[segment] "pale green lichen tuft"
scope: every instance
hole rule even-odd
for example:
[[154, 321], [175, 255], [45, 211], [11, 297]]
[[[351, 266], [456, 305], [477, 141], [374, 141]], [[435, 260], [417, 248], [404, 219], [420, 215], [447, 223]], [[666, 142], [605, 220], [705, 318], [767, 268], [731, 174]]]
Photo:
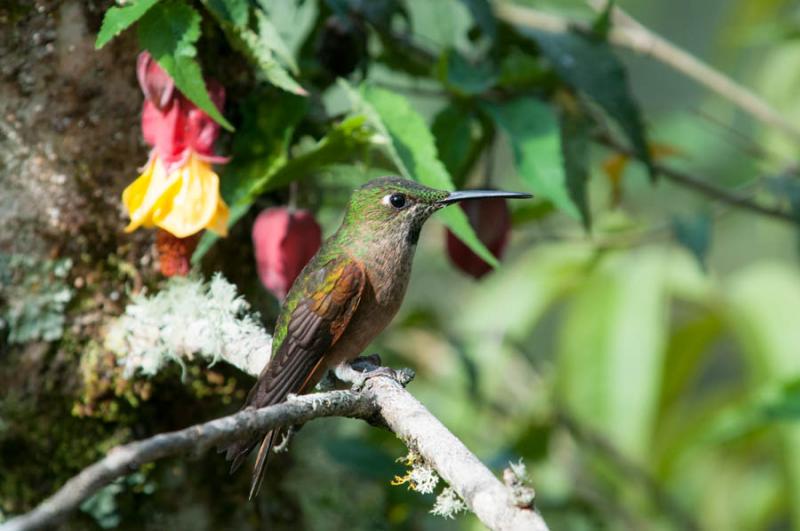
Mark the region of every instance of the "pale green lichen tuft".
[[181, 364], [199, 358], [212, 364], [221, 360], [229, 363], [250, 374], [257, 375], [268, 359], [271, 347], [271, 337], [266, 333], [250, 310], [249, 304], [238, 294], [235, 287], [218, 273], [207, 283], [195, 278], [172, 277], [162, 290], [151, 296], [140, 295], [134, 297], [122, 316], [110, 325], [106, 335], [105, 346], [114, 353], [128, 378], [138, 373], [148, 376], [156, 375], [170, 360]]
[[0, 254], [0, 334], [8, 329], [8, 344], [17, 344], [40, 340], [53, 341], [60, 339], [63, 335], [66, 309], [73, 296], [73, 290], [66, 284], [66, 278], [73, 264], [70, 259], [50, 260], [39, 260], [31, 256]]
[[466, 510], [467, 506], [452, 487], [448, 486], [443, 489], [437, 497], [434, 505], [430, 512], [433, 515], [442, 517], [446, 519], [453, 519], [457, 514]]
[[135, 490], [149, 495], [155, 491], [156, 487], [155, 483], [148, 481], [146, 475], [141, 472], [136, 472], [126, 477], [117, 479], [102, 488], [80, 505], [80, 510], [90, 515], [102, 529], [112, 529], [118, 527], [122, 520], [118, 507], [116, 497], [126, 490]]

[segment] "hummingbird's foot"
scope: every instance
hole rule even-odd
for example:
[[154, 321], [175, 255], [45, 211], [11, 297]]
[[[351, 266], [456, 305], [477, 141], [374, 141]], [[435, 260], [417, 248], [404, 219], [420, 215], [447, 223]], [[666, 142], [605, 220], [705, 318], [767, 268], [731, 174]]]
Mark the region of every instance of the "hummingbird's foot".
[[297, 425], [290, 425], [281, 435], [282, 437], [279, 443], [273, 447], [273, 452], [277, 454], [278, 453], [282, 453], [288, 451], [289, 444], [291, 440], [295, 433], [299, 430], [301, 426]]
[[374, 352], [373, 354], [365, 356], [359, 356], [348, 363], [356, 370], [360, 372], [369, 372], [377, 368], [382, 367], [382, 361], [380, 355]]
[[380, 376], [391, 378], [404, 386], [410, 382], [414, 376], [414, 371], [407, 368], [396, 370], [389, 367], [377, 365], [375, 361], [380, 362], [380, 357], [376, 354], [369, 356], [357, 358], [351, 362], [345, 362], [340, 364], [335, 368], [334, 373], [338, 379], [352, 383], [351, 389], [355, 391], [360, 391], [368, 380], [375, 377]]

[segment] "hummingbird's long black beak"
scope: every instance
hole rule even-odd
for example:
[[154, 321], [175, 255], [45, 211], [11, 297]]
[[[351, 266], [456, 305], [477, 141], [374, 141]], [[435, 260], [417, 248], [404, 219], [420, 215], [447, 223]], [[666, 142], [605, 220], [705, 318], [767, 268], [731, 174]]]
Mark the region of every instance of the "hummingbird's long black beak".
[[533, 196], [528, 193], [512, 192], [493, 190], [467, 190], [465, 191], [456, 191], [452, 192], [444, 199], [437, 202], [437, 205], [444, 206], [452, 204], [460, 201], [493, 198], [516, 198], [520, 199], [529, 198]]

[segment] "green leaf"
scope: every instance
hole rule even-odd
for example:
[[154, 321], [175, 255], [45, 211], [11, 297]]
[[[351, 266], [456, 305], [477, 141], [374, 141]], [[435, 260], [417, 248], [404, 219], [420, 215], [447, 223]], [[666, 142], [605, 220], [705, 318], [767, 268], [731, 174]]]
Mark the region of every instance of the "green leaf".
[[[760, 263], [736, 274], [729, 283], [723, 307], [727, 310], [730, 321], [730, 329], [742, 344], [750, 362], [749, 376], [758, 388], [800, 378], [800, 357], [797, 352], [800, 341], [800, 328], [797, 324], [797, 317], [800, 313], [800, 275], [795, 267], [773, 263]], [[783, 467], [791, 484], [800, 484], [800, 426], [796, 422], [780, 426], [779, 432], [783, 441]], [[790, 499], [795, 527], [800, 523], [800, 494], [793, 492]]]
[[204, 4], [220, 25], [232, 47], [241, 53], [258, 68], [259, 73], [270, 83], [281, 89], [293, 94], [306, 96], [307, 93], [275, 57], [276, 55], [282, 58], [292, 69], [296, 70], [296, 65], [287, 47], [273, 25], [263, 11], [259, 9], [255, 10], [257, 32], [245, 27], [236, 26], [229, 18], [227, 11], [220, 9], [216, 2], [209, 0], [203, 0]]
[[492, 11], [490, 2], [487, 0], [460, 0], [470, 12], [475, 23], [482, 32], [487, 37], [492, 41], [496, 40], [497, 32], [497, 21]]
[[549, 106], [535, 98], [526, 97], [503, 103], [484, 103], [482, 107], [507, 134], [512, 145], [518, 173], [538, 197], [550, 200], [562, 211], [576, 218], [580, 218], [580, 212], [569, 193], [562, 152], [561, 136], [557, 117]]
[[[434, 138], [420, 115], [415, 112], [404, 97], [389, 91], [369, 86], [362, 87], [363, 96], [342, 82], [351, 99], [355, 111], [363, 113], [370, 123], [385, 140], [384, 148], [403, 177], [415, 180], [429, 187], [445, 190], [453, 190], [454, 186], [446, 169], [437, 156]], [[477, 237], [463, 210], [459, 208], [445, 208], [438, 214], [447, 227], [474, 252], [488, 263], [496, 267], [498, 261]]]
[[134, 2], [123, 7], [112, 7], [107, 10], [104, 16], [102, 24], [95, 43], [95, 48], [99, 49], [146, 14], [159, 0], [135, 0]]
[[373, 132], [367, 125], [366, 116], [356, 115], [347, 118], [332, 128], [313, 148], [289, 161], [264, 184], [264, 191], [266, 191], [283, 186], [295, 180], [311, 175], [318, 169], [334, 164], [346, 162], [364, 150], [369, 144], [372, 138]]
[[592, 24], [592, 30], [599, 38], [606, 39], [611, 28], [612, 22], [612, 15], [615, 4], [615, 0], [606, 0], [606, 5]]
[[[592, 250], [587, 246], [543, 245], [534, 247], [504, 266], [502, 274], [488, 276], [480, 282], [481, 288], [472, 293], [463, 305], [464, 309], [456, 325], [462, 334], [477, 336], [492, 341], [497, 337], [507, 337], [516, 342], [526, 342], [536, 328], [536, 324], [563, 293], [581, 281], [592, 258]], [[524, 293], [524, 298], [518, 295]]]
[[599, 105], [624, 131], [637, 155], [647, 166], [653, 179], [652, 163], [644, 128], [639, 110], [629, 88], [625, 69], [606, 42], [586, 35], [575, 33], [550, 33], [542, 31], [529, 30], [525, 33], [531, 35], [536, 41], [542, 53], [549, 60], [557, 74], [570, 86]]
[[232, 131], [233, 127], [221, 114], [209, 96], [199, 65], [195, 60], [196, 52], [194, 44], [199, 39], [201, 17], [195, 10], [180, 0], [169, 0], [160, 2], [149, 10], [139, 23], [139, 40], [142, 47], [148, 50], [161, 67], [172, 77], [177, 88], [189, 99], [213, 119], [227, 129]]
[[444, 52], [440, 58], [437, 68], [438, 76], [442, 82], [448, 89], [461, 96], [470, 96], [482, 93], [494, 85], [496, 76], [491, 65], [487, 62], [475, 64], [470, 62], [456, 51], [451, 49]]
[[486, 142], [487, 135], [483, 128], [474, 111], [456, 103], [451, 103], [439, 112], [434, 119], [431, 129], [436, 141], [436, 146], [439, 157], [452, 177], [456, 188], [462, 187], [470, 170], [478, 158]]
[[559, 116], [562, 153], [568, 193], [573, 202], [577, 207], [586, 230], [591, 229], [591, 215], [589, 205], [587, 186], [589, 175], [589, 154], [591, 122], [582, 108], [574, 100], [562, 105], [562, 111]]
[[[242, 122], [231, 147], [231, 161], [220, 170], [220, 192], [230, 207], [228, 226], [232, 227], [246, 212], [269, 180], [288, 160], [289, 145], [296, 126], [307, 111], [307, 100], [287, 93], [263, 90], [255, 91], [241, 103], [239, 113], [242, 117]], [[192, 257], [193, 263], [198, 263], [219, 237], [206, 230]]]
[[279, 59], [284, 62], [295, 75], [299, 72], [298, 66], [290, 50], [272, 22], [262, 10], [256, 10], [256, 18], [258, 22], [259, 32], [260, 37]]
[[[304, 115], [308, 104], [308, 100], [280, 92], [281, 98], [260, 93], [248, 99], [242, 109], [244, 121], [234, 140], [232, 161], [223, 171], [221, 178], [221, 193], [231, 207], [229, 226], [235, 224], [247, 211], [258, 196], [264, 193], [284, 186], [295, 180], [305, 178], [330, 165], [347, 161], [359, 153], [368, 145], [372, 135], [364, 116], [352, 116], [335, 125], [324, 137], [308, 150], [290, 160], [288, 156], [289, 143], [295, 126]], [[218, 237], [206, 231], [193, 257], [194, 262], [199, 261]]]
[[669, 336], [666, 357], [669, 361], [664, 368], [664, 375], [662, 380], [660, 404], [662, 411], [674, 408], [691, 395], [692, 386], [703, 370], [702, 364], [707, 361], [708, 354], [721, 334], [723, 325], [718, 314], [707, 311], [674, 325]]
[[210, 9], [213, 10], [227, 22], [232, 24], [236, 27], [243, 28], [247, 26], [249, 22], [250, 5], [249, 0], [206, 0]]
[[529, 53], [527, 53], [517, 47], [512, 47], [508, 52], [503, 55], [499, 68], [498, 83], [501, 87], [512, 89], [516, 91], [528, 88], [539, 88], [547, 83], [549, 77], [553, 77], [543, 65], [543, 61]]
[[706, 258], [711, 242], [712, 217], [706, 212], [700, 212], [692, 216], [677, 216], [673, 219], [672, 226], [673, 233], [677, 241], [690, 251], [704, 271], [707, 269]]
[[667, 310], [665, 285], [667, 266], [665, 251], [652, 250], [634, 254], [619, 253], [608, 255], [597, 264], [568, 307], [564, 324], [560, 332], [557, 375], [560, 397], [565, 406], [580, 422], [600, 431], [625, 455], [641, 463], [648, 463], [659, 400], [661, 376], [664, 364]]

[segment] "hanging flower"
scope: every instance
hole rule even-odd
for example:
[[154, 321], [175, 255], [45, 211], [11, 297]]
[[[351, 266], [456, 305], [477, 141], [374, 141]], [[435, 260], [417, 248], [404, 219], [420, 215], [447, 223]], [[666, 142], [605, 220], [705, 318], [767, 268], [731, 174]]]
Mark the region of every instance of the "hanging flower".
[[[159, 227], [177, 238], [187, 238], [207, 229], [224, 236], [227, 230], [228, 209], [219, 192], [219, 177], [211, 168], [211, 163], [224, 163], [228, 159], [214, 155], [213, 145], [219, 133], [219, 125], [178, 91], [170, 77], [146, 51], [139, 55], [137, 66], [137, 78], [146, 97], [142, 114], [142, 128], [144, 139], [153, 149], [141, 175], [123, 191], [122, 199], [131, 219], [125, 230], [130, 232], [140, 227]], [[220, 110], [224, 103], [224, 88], [211, 79], [207, 84], [212, 101]]]
[[262, 211], [258, 216], [253, 226], [252, 237], [258, 273], [262, 284], [280, 300], [284, 299], [294, 281], [306, 264], [318, 250], [321, 244], [321, 228], [309, 211], [280, 207], [274, 207]]
[[[509, 209], [505, 199], [486, 199], [478, 201], [467, 201], [460, 204], [467, 216], [470, 223], [474, 229], [479, 240], [484, 243], [490, 252], [499, 259], [501, 258], [509, 237], [511, 225], [511, 219]], [[491, 271], [492, 267], [468, 247], [464, 243], [448, 230], [446, 236], [447, 251], [452, 263], [464, 272], [477, 279]]]

